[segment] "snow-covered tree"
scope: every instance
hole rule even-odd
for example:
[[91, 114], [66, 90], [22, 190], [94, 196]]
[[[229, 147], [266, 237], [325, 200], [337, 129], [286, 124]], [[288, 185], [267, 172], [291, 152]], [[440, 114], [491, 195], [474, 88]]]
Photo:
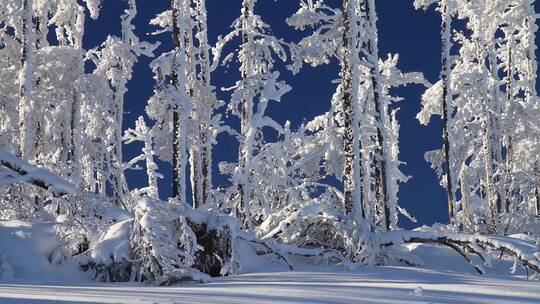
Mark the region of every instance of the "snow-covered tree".
[[[451, 100], [453, 95], [451, 89], [451, 67], [452, 63], [451, 54], [451, 43], [452, 15], [455, 15], [454, 1], [450, 0], [442, 0], [437, 3], [441, 18], [442, 53], [441, 60], [442, 64], [441, 75], [441, 80], [438, 86], [442, 86], [442, 95], [440, 108], [442, 113], [443, 129], [443, 143], [445, 179], [448, 203], [448, 213], [451, 222], [454, 222], [455, 210], [455, 195], [453, 181], [455, 180], [452, 176], [452, 170], [450, 169], [451, 159], [451, 147], [449, 133], [449, 125], [451, 124], [452, 106]], [[416, 8], [426, 8], [434, 1], [418, 0], [414, 2]]]
[[124, 174], [124, 168], [122, 160], [122, 146], [123, 130], [122, 132], [124, 109], [124, 99], [127, 89], [127, 82], [131, 79], [134, 65], [140, 56], [145, 56], [152, 57], [156, 46], [148, 43], [140, 41], [134, 32], [135, 27], [132, 22], [138, 12], [135, 0], [130, 0], [123, 16], [121, 16], [122, 32], [122, 37], [108, 36], [105, 42], [96, 50], [92, 51], [93, 59], [96, 65], [95, 73], [107, 79], [113, 92], [111, 104], [113, 120], [114, 124], [110, 127], [113, 135], [113, 141], [108, 143], [107, 150], [111, 152], [111, 155], [107, 156], [109, 163], [114, 196], [117, 204], [125, 204], [127, 195], [127, 186]]
[[[521, 138], [527, 141], [534, 137], [531, 133], [522, 131], [529, 126], [534, 130], [537, 123], [527, 113], [536, 113], [538, 105], [535, 89], [536, 75], [536, 64], [526, 58], [534, 58], [530, 38], [534, 39], [535, 27], [530, 20], [534, 19], [534, 9], [529, 1], [439, 1], [438, 8], [443, 16], [443, 80], [424, 93], [424, 108], [418, 117], [422, 123], [427, 124], [431, 115], [441, 113], [448, 133], [449, 147], [446, 142], [443, 151], [430, 152], [426, 156], [440, 175], [446, 174], [441, 183], [447, 187], [450, 199], [458, 189], [460, 201], [455, 206], [456, 213], [450, 212], [451, 216], [461, 214], [455, 221], [471, 230], [504, 233], [507, 216], [500, 217], [504, 213], [512, 213], [512, 200], [519, 204], [521, 200], [519, 187], [514, 182], [518, 173], [514, 171], [516, 139]], [[457, 30], [450, 34], [452, 18], [464, 20], [468, 31]], [[416, 8], [426, 8], [437, 1], [415, 1]], [[459, 52], [453, 57], [450, 53], [452, 39]], [[442, 111], [436, 100], [446, 100], [446, 107]], [[451, 180], [460, 180], [457, 184], [451, 184]], [[530, 161], [529, 167], [534, 168]]]
[[240, 37], [242, 42], [238, 48], [238, 54], [233, 53], [225, 57], [225, 63], [236, 54], [240, 65], [239, 69], [241, 78], [233, 87], [226, 89], [232, 92], [231, 101], [228, 105], [228, 111], [240, 118], [239, 150], [238, 163], [234, 169], [229, 171], [232, 175], [233, 186], [237, 189], [232, 189], [234, 205], [232, 206], [247, 227], [252, 228], [255, 222], [260, 221], [260, 207], [265, 204], [258, 198], [254, 187], [259, 184], [253, 168], [256, 164], [256, 156], [263, 152], [264, 132], [270, 130], [283, 134], [283, 127], [265, 114], [269, 102], [274, 101], [279, 102], [282, 96], [289, 91], [290, 87], [283, 82], [278, 80], [279, 72], [273, 70], [276, 58], [285, 62], [287, 58], [282, 41], [271, 35], [268, 25], [263, 22], [260, 16], [256, 15], [254, 9], [256, 0], [243, 0], [241, 14], [234, 22], [232, 31], [224, 37], [220, 37], [214, 52], [218, 58], [224, 46], [229, 43], [236, 37]]
[[[341, 175], [344, 185], [344, 210], [348, 213], [353, 213], [384, 230], [394, 228], [399, 210], [397, 203], [398, 182], [407, 180], [399, 171], [398, 148], [397, 140], [399, 127], [395, 118], [395, 113], [390, 107], [391, 102], [400, 100], [389, 95], [390, 88], [411, 83], [426, 83], [420, 74], [402, 74], [397, 68], [397, 56], [392, 56], [386, 61], [379, 60], [377, 46], [376, 16], [374, 2], [358, 1], [344, 1], [342, 11], [328, 8], [322, 1], [301, 2], [301, 9], [287, 21], [299, 30], [308, 27], [316, 27], [314, 34], [302, 40], [295, 49], [297, 56], [312, 64], [320, 64], [326, 61], [314, 62], [305, 55], [320, 50], [337, 57], [341, 64], [341, 83], [333, 99], [331, 113], [335, 113], [333, 128], [337, 128], [343, 139], [344, 166]], [[341, 34], [339, 48], [335, 46], [336, 41], [331, 39], [314, 39], [322, 35], [334, 37], [336, 29]], [[318, 47], [321, 41], [325, 42], [324, 47]], [[318, 58], [325, 57], [319, 54]]]
[[[54, 2], [37, 0], [33, 1], [6, 1], [2, 2], [5, 21], [2, 37], [4, 48], [3, 60], [7, 73], [17, 73], [18, 76], [7, 78], [1, 93], [8, 98], [9, 107], [2, 107], [6, 118], [1, 133], [4, 138], [12, 138], [9, 142], [3, 141], [3, 146], [19, 154], [32, 163], [45, 167], [78, 184], [81, 180], [81, 148], [83, 144], [82, 131], [80, 127], [81, 117], [81, 93], [80, 88], [87, 78], [84, 72], [84, 60], [85, 52], [82, 48], [82, 39], [84, 32], [85, 7], [74, 1], [67, 0]], [[39, 206], [45, 199], [43, 193], [30, 193], [38, 190], [26, 191]], [[14, 108], [14, 101], [9, 98], [17, 98], [18, 107]], [[92, 17], [97, 17], [97, 11], [93, 7]], [[49, 35], [50, 29], [55, 29], [55, 35]], [[13, 123], [15, 113], [18, 118], [18, 123]], [[88, 1], [94, 5], [96, 1]]]
[[[171, 1], [171, 9], [160, 14], [151, 21], [152, 25], [158, 26], [163, 29], [155, 33], [172, 32], [173, 51], [163, 54], [151, 64], [157, 82], [155, 94], [149, 101], [147, 112], [156, 123], [152, 130], [160, 147], [157, 151], [160, 158], [173, 164], [173, 196], [186, 202], [186, 178], [185, 173], [189, 164], [193, 206], [197, 207], [210, 201], [212, 193], [212, 179], [211, 170], [215, 123], [214, 110], [218, 103], [210, 83], [213, 69], [210, 60], [210, 48], [207, 38], [205, 1]], [[173, 137], [172, 146], [168, 143]]]
[[133, 167], [138, 168], [137, 164], [141, 161], [145, 161], [146, 172], [148, 179], [148, 187], [136, 190], [140, 193], [146, 193], [150, 198], [159, 199], [158, 178], [163, 178], [163, 175], [157, 172], [158, 167], [154, 160], [154, 143], [152, 135], [142, 116], [140, 116], [135, 123], [135, 129], [127, 129], [124, 136], [125, 143], [128, 144], [138, 141], [142, 142], [144, 145], [142, 149], [142, 154], [128, 162], [128, 169]]
[[195, 262], [195, 255], [198, 250], [197, 237], [190, 227], [185, 216], [181, 213], [181, 206], [164, 202], [148, 197], [139, 201], [135, 209], [135, 218], [131, 232], [130, 243], [136, 260], [131, 271], [132, 278], [136, 281], [152, 283], [159, 285], [168, 285], [185, 281], [207, 281], [209, 276], [191, 267]]
[[19, 149], [18, 154], [27, 159], [32, 150], [34, 134], [34, 129], [31, 124], [35, 120], [30, 116], [34, 111], [34, 103], [31, 94], [33, 85], [34, 73], [33, 59], [34, 55], [34, 34], [35, 28], [33, 18], [33, 0], [23, 0], [21, 10], [22, 23], [21, 32], [22, 44], [20, 60], [21, 66], [19, 77], [19, 105], [18, 109], [19, 113]]

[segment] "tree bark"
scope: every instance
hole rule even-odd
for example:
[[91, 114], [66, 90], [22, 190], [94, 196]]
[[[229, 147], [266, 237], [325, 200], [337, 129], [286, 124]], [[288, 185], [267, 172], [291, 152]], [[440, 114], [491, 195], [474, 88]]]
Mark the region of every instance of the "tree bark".
[[[183, 166], [179, 161], [180, 156], [182, 152], [180, 150], [185, 148], [181, 146], [180, 135], [181, 137], [180, 131], [186, 131], [181, 129], [180, 126], [179, 105], [177, 104], [173, 106], [173, 146], [172, 169], [173, 173], [172, 188], [172, 195], [173, 197], [182, 201], [184, 197], [184, 190], [185, 183], [182, 183], [184, 174], [185, 174]], [[179, 90], [179, 78], [180, 76], [177, 70], [178, 64], [178, 57], [181, 56], [181, 34], [179, 24], [179, 15], [181, 8], [179, 0], [171, 0], [172, 16], [173, 29], [172, 34], [173, 45], [175, 56], [175, 60], [171, 74], [171, 84], [175, 90]]]
[[[192, 205], [194, 209], [200, 206], [204, 203], [202, 196], [202, 170], [201, 149], [200, 147], [202, 143], [201, 136], [202, 131], [200, 127], [202, 109], [200, 100], [194, 100], [195, 89], [197, 80], [195, 64], [194, 43], [193, 30], [190, 24], [183, 29], [184, 48], [186, 72], [186, 93], [193, 107], [191, 115], [190, 128], [191, 138], [189, 150], [190, 173], [190, 177], [192, 197]], [[183, 1], [183, 16], [191, 22], [191, 0]]]
[[540, 216], [540, 191], [538, 186], [536, 187], [535, 188], [535, 199], [536, 215], [539, 216]]
[[343, 135], [345, 160], [343, 176], [344, 190], [344, 203], [345, 213], [350, 214], [360, 215], [365, 218], [365, 211], [362, 205], [362, 169], [360, 149], [360, 139], [359, 102], [358, 98], [359, 91], [358, 87], [359, 77], [356, 72], [358, 68], [359, 52], [358, 47], [362, 46], [358, 42], [360, 33], [358, 29], [358, 22], [356, 17], [354, 1], [347, 0], [343, 0], [343, 30], [342, 39], [341, 78], [342, 108], [344, 119], [344, 131]]
[[352, 45], [350, 35], [351, 30], [350, 19], [350, 4], [349, 0], [343, 0], [343, 23], [342, 48], [343, 52], [341, 62], [341, 83], [342, 103], [344, 119], [344, 131], [343, 135], [345, 160], [343, 176], [344, 190], [344, 204], [346, 213], [353, 212], [355, 203], [354, 198], [355, 183], [353, 174], [354, 166], [354, 143], [353, 139], [354, 135], [352, 129], [353, 122], [352, 118], [353, 114], [352, 103], [352, 76], [350, 58], [352, 50]]
[[469, 192], [467, 180], [465, 175], [465, 171], [462, 169], [460, 173], [460, 183], [462, 212], [461, 216], [461, 220], [463, 224], [470, 224], [469, 217], [470, 216], [469, 209]]

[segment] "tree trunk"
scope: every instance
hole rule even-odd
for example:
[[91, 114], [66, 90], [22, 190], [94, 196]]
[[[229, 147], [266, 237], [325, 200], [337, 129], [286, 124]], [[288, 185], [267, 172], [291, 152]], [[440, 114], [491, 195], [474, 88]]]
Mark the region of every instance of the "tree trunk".
[[[492, 169], [494, 173], [492, 173], [492, 183], [494, 199], [493, 204], [497, 215], [502, 212], [502, 202], [500, 182], [500, 177], [498, 173], [498, 169], [501, 163], [502, 157], [502, 144], [500, 118], [504, 115], [500, 101], [503, 99], [499, 96], [500, 90], [497, 83], [502, 82], [499, 76], [498, 67], [497, 56], [495, 52], [496, 46], [494, 45], [495, 37], [494, 37], [490, 42], [488, 52], [489, 69], [490, 75], [493, 80], [490, 89], [492, 93], [490, 103], [495, 108], [490, 110], [490, 141], [491, 149]], [[492, 112], [496, 115], [491, 114]]]
[[[43, 116], [41, 115], [36, 117], [34, 122], [35, 126], [34, 141], [34, 149], [33, 153], [35, 158], [39, 159], [40, 155], [43, 151], [42, 152], [43, 143], [42, 136], [43, 138], [42, 130], [43, 120]], [[47, 31], [44, 31], [45, 26], [42, 25], [47, 23], [47, 16], [35, 17], [36, 26], [35, 49], [36, 51], [40, 49]], [[40, 83], [40, 79], [39, 77], [34, 81], [35, 87], [38, 87]], [[37, 113], [42, 113], [43, 109], [38, 109], [40, 110], [34, 111]]]
[[0, 149], [0, 165], [14, 172], [16, 176], [11, 176], [16, 181], [22, 181], [51, 192], [56, 197], [67, 195], [76, 195], [74, 187], [59, 176], [51, 172], [41, 168], [36, 167], [4, 150]]
[[462, 211], [461, 220], [463, 224], [468, 224], [469, 222], [469, 192], [468, 185], [465, 174], [465, 171], [462, 169], [460, 173], [460, 179], [461, 199]]
[[536, 187], [535, 188], [535, 198], [536, 216], [540, 216], [540, 193], [539, 186], [538, 186]]
[[115, 202], [118, 206], [123, 206], [125, 198], [127, 194], [127, 186], [123, 170], [123, 154], [122, 150], [123, 138], [122, 134], [123, 120], [123, 113], [124, 109], [123, 102], [125, 90], [125, 79], [118, 86], [116, 91], [114, 94], [115, 107], [114, 114], [116, 124], [114, 137], [113, 158], [112, 160], [113, 168], [114, 198]]
[[370, 76], [373, 98], [375, 109], [376, 131], [375, 173], [376, 200], [380, 215], [380, 227], [384, 230], [391, 230], [391, 212], [389, 198], [389, 189], [392, 184], [391, 180], [392, 176], [389, 162], [389, 158], [387, 154], [389, 150], [388, 143], [388, 137], [386, 127], [387, 120], [386, 106], [383, 95], [380, 70], [378, 62], [378, 53], [375, 4], [373, 0], [363, 0], [368, 31], [368, 40], [367, 44], [368, 50], [367, 59], [370, 66]]
[[[190, 22], [183, 30], [184, 48], [186, 72], [186, 93], [193, 107], [189, 129], [191, 137], [189, 150], [190, 174], [190, 178], [192, 194], [192, 204], [193, 208], [197, 208], [203, 204], [202, 191], [202, 172], [201, 149], [200, 147], [202, 142], [200, 125], [202, 108], [200, 104], [200, 100], [194, 100], [194, 92], [196, 85], [195, 83], [197, 78], [196, 73], [195, 62], [194, 45], [193, 30]], [[191, 21], [191, 15], [190, 8], [191, 0], [183, 1], [183, 15], [186, 19]]]
[[353, 172], [354, 168], [354, 144], [352, 127], [353, 123], [352, 94], [352, 77], [350, 57], [352, 52], [350, 15], [351, 11], [350, 7], [349, 0], [343, 0], [343, 29], [342, 48], [343, 52], [341, 62], [341, 86], [342, 102], [344, 121], [344, 131], [343, 135], [345, 160], [343, 176], [344, 190], [344, 205], [346, 213], [353, 212], [355, 203], [354, 196], [355, 184]]
[[[505, 179], [504, 202], [504, 209], [506, 213], [510, 213], [511, 203], [511, 199], [513, 191], [512, 187], [513, 181], [512, 170], [513, 172], [513, 153], [512, 130], [509, 129], [509, 125], [507, 124], [505, 129], [506, 133], [506, 155], [505, 174], [504, 181]], [[507, 79], [507, 88], [506, 86], [507, 94], [507, 118], [513, 111], [513, 79], [514, 75], [513, 72], [512, 51], [512, 47], [509, 43], [508, 48], [508, 56]]]
[[77, 187], [80, 187], [82, 183], [81, 178], [81, 153], [82, 137], [80, 127], [80, 120], [81, 108], [79, 92], [78, 88], [73, 88], [73, 96], [71, 117], [70, 126], [71, 150], [70, 154], [71, 154], [70, 160], [71, 164], [71, 179]]
[[[172, 196], [181, 202], [185, 202], [185, 162], [184, 158], [185, 152], [185, 134], [186, 130], [179, 112], [180, 108], [178, 99], [173, 107], [173, 147], [172, 168], [173, 172], [172, 191]], [[179, 15], [182, 11], [181, 0], [171, 0], [173, 29], [172, 34], [173, 45], [175, 54], [171, 76], [171, 82], [174, 90], [178, 91], [185, 88], [180, 88], [180, 82], [179, 77], [183, 77], [183, 73], [179, 69], [180, 67], [179, 62], [180, 56], [184, 56], [183, 51], [182, 53], [180, 22], [182, 22]]]
[[443, 50], [442, 59], [442, 71], [441, 75], [443, 87], [442, 90], [442, 108], [444, 155], [446, 168], [446, 179], [448, 207], [448, 211], [450, 223], [455, 223], [455, 208], [454, 189], [453, 185], [451, 163], [450, 148], [449, 131], [451, 115], [452, 94], [451, 89], [451, 59], [450, 55], [451, 41], [451, 23], [452, 21], [448, 1], [444, 1], [444, 6], [442, 14], [442, 46]]
[[479, 65], [484, 76], [483, 83], [485, 95], [482, 106], [483, 107], [482, 136], [482, 152], [484, 160], [484, 167], [485, 171], [484, 182], [484, 186], [489, 207], [488, 224], [488, 229], [490, 233], [496, 233], [497, 227], [497, 213], [496, 200], [493, 182], [493, 160], [492, 137], [492, 117], [490, 107], [491, 95], [491, 91], [487, 83], [488, 79], [490, 76], [487, 70], [486, 65], [485, 46], [478, 41], [477, 41]]
[[[207, 203], [210, 198], [212, 187], [212, 143], [210, 125], [210, 121], [212, 116], [213, 106], [210, 101], [200, 100], [204, 107], [198, 115], [203, 119], [200, 127], [201, 143], [201, 175], [202, 181], [201, 198], [203, 203]], [[205, 0], [196, 0], [196, 19], [198, 32], [196, 36], [199, 43], [199, 57], [200, 65], [199, 80], [204, 88], [210, 87], [210, 74], [209, 47], [207, 35], [207, 20]]]
[[[253, 98], [250, 96], [246, 96], [241, 106], [241, 134], [243, 138], [239, 150], [239, 167], [243, 175], [243, 180], [238, 183], [238, 194], [240, 201], [240, 207], [242, 210], [248, 228], [252, 226], [251, 217], [249, 207], [250, 190], [248, 184], [245, 179], [249, 179], [250, 172], [245, 172], [247, 161], [252, 152], [251, 141], [248, 137], [248, 133], [251, 128], [251, 122], [253, 114]], [[242, 4], [242, 11], [246, 21], [252, 18], [254, 14], [254, 0], [244, 0]], [[244, 31], [252, 25], [246, 23], [241, 26], [244, 28], [243, 37], [244, 43], [250, 44], [254, 43], [252, 35]], [[245, 80], [253, 76], [250, 62], [250, 58], [247, 58], [247, 68], [242, 73], [242, 79]]]
[[31, 96], [33, 84], [33, 64], [34, 42], [33, 4], [33, 0], [23, 0], [22, 15], [22, 41], [21, 68], [19, 78], [19, 148], [18, 155], [24, 159], [28, 159], [31, 154], [32, 146], [34, 143], [33, 137], [34, 131], [32, 127], [33, 123], [32, 111], [33, 105]]
[[359, 76], [357, 72], [359, 56], [358, 43], [360, 33], [358, 29], [358, 24], [355, 11], [354, 1], [343, 0], [343, 23], [342, 48], [343, 52], [341, 60], [341, 74], [342, 80], [341, 84], [342, 104], [345, 130], [343, 135], [345, 160], [343, 176], [344, 190], [344, 203], [345, 213], [359, 215], [365, 218], [365, 211], [362, 205], [362, 169], [360, 147], [360, 139], [359, 100]]

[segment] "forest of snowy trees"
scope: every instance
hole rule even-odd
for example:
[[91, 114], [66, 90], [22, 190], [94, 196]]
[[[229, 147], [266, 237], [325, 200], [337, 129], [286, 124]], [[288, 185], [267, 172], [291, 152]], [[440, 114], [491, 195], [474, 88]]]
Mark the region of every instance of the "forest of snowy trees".
[[[292, 269], [291, 259], [299, 257], [322, 263], [336, 263], [352, 268], [365, 265], [415, 265], [415, 259], [398, 249], [403, 243], [433, 243], [453, 249], [482, 274], [491, 257], [506, 255], [518, 264], [540, 274], [540, 255], [534, 247], [528, 247], [506, 236], [521, 233], [540, 241], [540, 99], [536, 90], [537, 66], [535, 36], [537, 29], [533, 0], [410, 0], [417, 10], [437, 10], [441, 21], [440, 80], [432, 85], [420, 72], [399, 70], [399, 54], [379, 55], [376, 0], [342, 0], [339, 8], [319, 0], [298, 0], [298, 11], [286, 20], [292, 31], [299, 31], [305, 36], [297, 42], [276, 38], [254, 0], [243, 0], [231, 29], [226, 29], [213, 46], [208, 39], [206, 0], [171, 0], [169, 9], [146, 21], [156, 29], [153, 34], [172, 41], [171, 49], [157, 53], [159, 43], [145, 42], [135, 34], [133, 21], [141, 1], [125, 0], [125, 12], [119, 17], [121, 36], [109, 36], [98, 47], [84, 50], [85, 18], [100, 18], [101, 0], [0, 0], [0, 219], [54, 223], [59, 245], [50, 257], [51, 264], [77, 260], [82, 268], [104, 281], [141, 281], [160, 285], [239, 273], [247, 247]], [[449, 224], [420, 231], [404, 231], [398, 227], [398, 216], [415, 218], [399, 205], [399, 186], [410, 178], [401, 171], [398, 111], [401, 98], [392, 94], [394, 88], [416, 83], [425, 87], [417, 120], [427, 126], [435, 115], [443, 121], [441, 148], [424, 154], [447, 193], [447, 202], [435, 202], [448, 210]], [[267, 113], [268, 106], [295, 88], [280, 78], [285, 72], [301, 76], [304, 65], [315, 67], [339, 63], [340, 71], [331, 104], [327, 112], [293, 129], [290, 123], [280, 124]], [[143, 57], [152, 58], [150, 66], [154, 76], [154, 95], [146, 102], [145, 115], [132, 122], [123, 122], [127, 89], [136, 63]], [[237, 160], [214, 165], [213, 152], [223, 132], [238, 142]], [[124, 232], [128, 241], [123, 252], [105, 256], [100, 253], [111, 229]], [[228, 83], [214, 83], [212, 75], [233, 61], [238, 63], [240, 77]], [[133, 189], [128, 186], [125, 172], [135, 169], [146, 171], [147, 186]], [[143, 147], [134, 159], [123, 159], [123, 148], [134, 143]], [[168, 199], [160, 193], [159, 180], [172, 175]], [[214, 173], [229, 176], [229, 185], [214, 186]], [[228, 99], [218, 98], [217, 90], [225, 92]]]

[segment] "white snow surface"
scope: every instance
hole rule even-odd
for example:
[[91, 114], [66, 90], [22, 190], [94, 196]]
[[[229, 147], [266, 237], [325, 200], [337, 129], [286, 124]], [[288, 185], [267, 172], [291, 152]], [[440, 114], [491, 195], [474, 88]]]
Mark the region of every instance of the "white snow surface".
[[[243, 269], [252, 273], [213, 279], [210, 283], [183, 285], [168, 287], [156, 287], [135, 283], [99, 283], [91, 281], [91, 274], [79, 272], [76, 263], [69, 263], [59, 266], [51, 265], [47, 258], [54, 248], [55, 241], [51, 224], [30, 225], [19, 221], [0, 222], [0, 272], [4, 269], [5, 275], [0, 274], [0, 304], [53, 303], [226, 303], [413, 303], [540, 303], [540, 282], [526, 279], [523, 271], [513, 275], [509, 274], [512, 262], [496, 262], [495, 269], [484, 276], [477, 275], [466, 262], [450, 250], [429, 245], [408, 245], [409, 249], [423, 260], [428, 268], [394, 267], [363, 267], [350, 271], [334, 266], [325, 267], [296, 263], [296, 271], [284, 272], [281, 264], [262, 263]], [[117, 229], [109, 230], [106, 239], [119, 239], [119, 245], [128, 222], [116, 224]], [[117, 252], [118, 246], [104, 245], [99, 251]]]
[[229, 303], [233, 304], [252, 303], [405, 303], [540, 303], [540, 284], [535, 281], [526, 281], [509, 278], [485, 277], [474, 275], [413, 268], [385, 267], [365, 268], [357, 272], [325, 271], [304, 271], [248, 274], [225, 278], [219, 278], [208, 284], [170, 287], [152, 287], [129, 284], [40, 285], [28, 284], [0, 284], [0, 303], [188, 303]]
[[[30, 224], [20, 221], [0, 221], [0, 254], [3, 258], [0, 261], [0, 282], [30, 282], [38, 284], [49, 284], [59, 282], [71, 282], [84, 280], [88, 280], [88, 276], [78, 270], [77, 265], [70, 263], [60, 266], [54, 265], [49, 262], [49, 257], [56, 248], [57, 240], [53, 230], [53, 224]], [[2, 272], [3, 269], [12, 269], [8, 273]], [[5, 303], [1, 299], [0, 303]], [[5, 264], [3, 268], [1, 264]]]

